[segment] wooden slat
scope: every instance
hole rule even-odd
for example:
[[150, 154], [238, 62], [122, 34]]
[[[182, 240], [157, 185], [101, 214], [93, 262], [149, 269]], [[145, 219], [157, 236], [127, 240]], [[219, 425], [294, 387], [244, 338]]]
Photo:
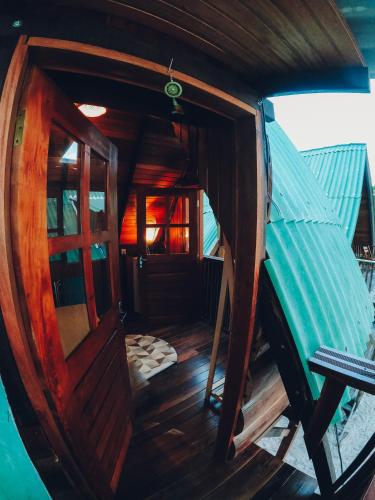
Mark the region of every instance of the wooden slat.
[[[321, 68], [363, 64], [363, 58], [346, 24], [334, 3], [317, 0], [312, 8], [308, 0], [281, 1], [276, 4], [270, 1], [245, 3], [234, 1], [229, 4], [223, 0], [206, 2], [198, 0], [187, 9], [182, 0], [171, 0], [167, 3], [157, 0], [151, 4], [145, 0], [121, 2], [108, 0], [102, 1], [95, 0], [95, 7], [100, 10], [120, 17], [124, 17], [158, 30], [202, 51], [219, 60], [237, 72], [249, 75], [256, 74], [260, 75], [301, 70], [306, 67]], [[80, 0], [80, 5], [87, 6], [87, 0]]]

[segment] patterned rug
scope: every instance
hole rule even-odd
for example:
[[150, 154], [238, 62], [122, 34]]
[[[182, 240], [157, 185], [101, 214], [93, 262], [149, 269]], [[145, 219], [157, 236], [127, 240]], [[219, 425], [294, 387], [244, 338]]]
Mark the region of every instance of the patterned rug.
[[125, 339], [126, 343], [127, 354], [128, 362], [146, 379], [148, 379], [177, 362], [177, 354], [175, 349], [167, 342], [161, 339], [146, 335], [127, 335]]

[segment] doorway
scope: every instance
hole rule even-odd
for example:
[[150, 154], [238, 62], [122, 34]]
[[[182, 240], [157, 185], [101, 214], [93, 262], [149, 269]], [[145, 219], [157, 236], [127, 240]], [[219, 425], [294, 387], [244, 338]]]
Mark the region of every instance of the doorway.
[[[64, 351], [61, 345], [61, 339], [55, 336], [51, 333], [50, 333], [44, 337], [39, 335], [38, 339], [38, 343], [33, 348], [33, 362], [38, 365], [40, 362], [39, 358], [41, 354], [45, 353], [46, 355], [42, 361], [46, 363], [43, 368], [44, 372], [43, 374], [46, 378], [48, 387], [52, 387], [54, 382], [58, 381], [60, 389], [56, 397], [56, 403], [54, 403], [58, 409], [63, 409], [64, 405], [64, 399], [65, 395], [73, 396], [72, 386], [70, 380], [69, 376], [66, 371], [65, 365], [68, 364], [69, 358], [74, 355], [75, 349], [74, 347], [70, 347], [73, 349], [70, 354], [67, 354], [66, 362], [64, 355]], [[222, 99], [224, 103], [223, 108], [229, 115], [231, 114], [230, 110], [233, 108], [233, 113], [236, 118], [243, 117], [245, 124], [247, 114], [250, 113], [251, 117], [248, 122], [248, 127], [246, 131], [251, 133], [246, 135], [246, 141], [242, 141], [242, 146], [246, 142], [250, 145], [248, 138], [250, 137], [255, 138], [255, 128], [252, 126], [255, 124], [254, 115], [254, 109], [247, 105], [237, 100], [232, 100], [229, 96], [224, 93], [215, 93], [215, 89], [213, 89], [212, 97], [210, 97], [209, 104], [210, 107], [214, 106], [214, 103], [219, 103]], [[46, 426], [50, 438], [56, 442], [60, 440], [69, 442], [69, 439], [74, 440], [73, 434], [69, 438], [67, 434], [61, 433], [61, 428], [58, 432], [57, 430], [51, 431], [50, 423], [50, 419], [49, 422]], [[64, 305], [60, 307], [68, 307], [78, 305], [82, 305], [82, 293], [77, 303], [72, 303], [74, 299], [70, 299], [67, 301], [61, 296], [64, 294], [58, 294], [59, 290], [58, 286], [55, 295], [55, 300], [59, 303]], [[13, 325], [13, 330], [15, 333], [12, 337], [12, 341], [20, 336], [27, 337], [31, 340], [31, 345], [33, 342], [33, 337], [30, 329], [24, 333], [21, 327]], [[29, 368], [25, 369], [22, 365], [20, 358], [18, 356], [17, 361], [22, 372], [22, 377], [26, 387], [28, 388], [28, 392], [32, 400], [32, 392], [31, 388], [28, 384], [27, 375], [31, 373]], [[48, 301], [46, 298], [46, 304], [52, 305], [55, 307], [53, 291], [53, 287], [50, 283], [50, 275], [44, 274], [43, 281], [44, 286], [50, 286], [50, 295]], [[197, 94], [194, 94], [194, 92], [201, 92], [203, 89], [191, 91], [192, 88], [197, 89], [201, 88], [195, 84], [198, 82], [190, 82], [187, 80], [188, 89], [187, 94], [193, 101], [197, 101]], [[39, 41], [32, 38], [26, 42], [28, 47], [33, 46], [33, 56], [36, 56], [34, 60], [38, 59], [38, 56], [41, 55], [48, 45], [44, 47], [40, 53], [36, 47], [38, 45]], [[235, 363], [239, 366], [242, 366], [243, 364], [241, 360], [246, 354], [246, 349], [243, 349], [244, 344], [239, 343], [233, 351], [234, 355], [237, 349], [240, 354]], [[50, 362], [48, 355], [50, 351], [48, 350], [53, 346], [57, 346], [59, 343], [59, 348], [55, 351], [58, 352], [60, 348], [60, 353], [56, 361]], [[62, 125], [64, 131], [70, 132], [73, 139], [77, 139], [80, 135], [79, 131], [71, 130], [72, 126], [67, 122]], [[83, 472], [88, 479], [93, 484], [95, 484], [97, 479], [94, 465], [89, 471]], [[238, 390], [241, 384], [236, 381], [236, 377], [232, 378], [232, 390], [235, 386], [234, 390], [230, 391], [232, 395], [236, 395], [236, 397], [240, 397], [239, 394], [242, 391]], [[39, 254], [44, 260], [44, 265], [48, 260], [50, 251], [49, 246], [53, 247], [54, 243], [49, 243], [47, 237], [47, 248]], [[252, 293], [252, 285], [247, 291], [246, 300], [246, 304], [242, 311], [242, 312], [250, 310], [253, 306], [253, 302], [248, 302], [249, 293]], [[71, 208], [74, 210], [78, 208], [78, 193], [76, 200], [73, 193], [71, 198], [68, 199]], [[250, 156], [254, 165], [256, 164], [256, 157], [254, 143], [255, 145], [255, 140], [251, 142], [251, 147]], [[108, 484], [112, 490], [113, 489], [116, 481], [113, 479], [114, 475], [111, 480], [107, 481], [105, 486], [101, 485], [98, 485], [98, 489], [102, 488], [107, 489], [108, 494]], [[13, 301], [17, 301], [21, 302], [25, 301], [25, 296], [16, 297], [15, 295], [8, 290], [7, 294], [8, 293]], [[51, 221], [50, 228], [52, 234], [55, 228], [59, 234], [61, 224], [56, 222], [56, 225], [53, 225], [55, 221]], [[16, 229], [14, 232], [15, 236], [11, 235], [13, 239], [14, 237], [15, 245], [20, 245], [20, 236], [21, 232], [17, 233]], [[90, 278], [90, 273], [83, 276], [83, 281], [85, 284], [85, 292], [87, 295], [87, 290], [91, 291], [89, 285], [86, 285], [86, 280]], [[37, 376], [33, 372], [30, 380], [33, 380], [34, 387], [41, 383]], [[87, 344], [87, 338], [91, 337], [90, 336], [83, 338], [79, 344], [77, 341], [77, 349]], [[44, 194], [44, 200], [48, 199], [47, 198], [47, 194], [45, 191], [44, 193], [40, 192], [35, 198], [39, 200], [43, 199]], [[60, 235], [55, 238], [63, 237], [68, 239], [70, 243], [76, 236], [67, 234], [62, 236]], [[254, 259], [251, 260], [250, 269], [253, 264], [253, 261], [260, 258], [260, 254], [257, 249], [254, 255]], [[62, 270], [59, 270], [60, 275], [56, 270], [56, 280], [52, 280], [58, 282], [62, 280], [61, 276]], [[247, 335], [250, 329], [245, 328], [246, 335], [244, 337], [243, 342], [248, 343], [250, 340]], [[66, 255], [62, 261], [66, 269], [68, 263], [72, 264], [68, 259]], [[43, 207], [38, 205], [36, 208], [37, 213], [45, 213]], [[11, 269], [5, 269], [4, 276], [8, 279], [11, 273]], [[44, 226], [45, 232], [43, 237], [48, 234], [47, 221], [47, 213], [46, 218]], [[241, 213], [241, 204], [245, 199], [240, 197], [241, 202], [235, 206], [237, 210], [238, 209]], [[51, 190], [49, 198], [53, 199], [57, 197], [55, 192]], [[23, 202], [21, 196], [17, 201], [21, 204], [18, 208], [15, 204], [13, 208], [18, 210]], [[50, 409], [47, 406], [44, 407], [47, 417], [47, 421], [48, 421]], [[241, 175], [237, 172], [236, 178], [236, 182], [239, 182], [241, 185]], [[71, 452], [65, 449], [62, 453], [71, 457], [72, 456]], [[84, 58], [86, 55], [90, 53], [89, 48], [85, 48], [85, 52], [82, 52]], [[42, 130], [46, 133], [44, 139], [49, 138], [48, 131], [41, 126]], [[39, 101], [37, 101], [40, 105], [44, 91], [39, 93]], [[54, 248], [57, 254], [61, 250], [62, 254], [63, 247], [58, 249], [57, 244]], [[119, 275], [116, 276], [116, 273], [114, 273], [115, 277], [111, 275], [111, 281], [112, 279], [114, 284]], [[86, 142], [82, 140], [82, 142], [90, 147], [90, 138], [88, 137]], [[112, 185], [110, 192], [114, 195], [110, 197], [113, 202], [115, 189], [114, 190]], [[242, 313], [242, 321], [246, 323], [247, 321], [247, 311], [244, 317]], [[72, 275], [67, 276], [70, 278], [75, 278], [78, 267], [77, 268]], [[211, 88], [206, 86], [204, 92], [211, 93]], [[83, 217], [83, 219], [81, 214], [81, 220], [88, 224], [88, 218]], [[250, 203], [248, 209], [250, 211], [254, 209], [253, 203]], [[249, 231], [247, 231], [246, 238], [248, 234], [253, 234], [253, 229], [255, 232], [255, 227]], [[36, 284], [40, 278], [41, 274], [37, 276], [37, 272], [35, 270], [36, 278]], [[122, 449], [121, 451], [124, 455], [126, 451], [126, 445]], [[68, 61], [69, 57], [69, 50], [67, 54], [67, 58], [62, 66]], [[57, 54], [57, 59], [54, 59], [54, 66], [58, 65], [56, 62], [59, 58]], [[244, 273], [244, 267], [242, 266], [240, 264], [239, 269]], [[30, 234], [26, 231], [24, 233], [30, 240]], [[152, 69], [146, 65], [147, 71], [155, 71]], [[85, 266], [88, 260], [86, 257], [86, 262], [83, 258], [83, 266]], [[99, 150], [99, 156], [105, 160], [105, 155], [101, 155]], [[57, 101], [52, 101], [58, 106], [59, 104], [59, 98]], [[101, 219], [100, 215], [95, 215], [95, 219]], [[236, 257], [237, 262], [241, 263], [241, 258]], [[112, 303], [113, 307], [115, 304], [113, 299], [114, 295], [112, 293]], [[7, 231], [7, 224], [1, 227], [3, 231], [4, 227]], [[163, 78], [163, 73], [159, 72], [160, 78]], [[29, 200], [30, 199], [24, 196], [23, 201]], [[49, 271], [50, 272], [48, 265], [43, 267]], [[6, 144], [6, 152], [9, 148], [9, 144]], [[61, 99], [61, 106], [66, 102]], [[242, 152], [246, 152], [246, 147], [243, 147]], [[25, 283], [22, 284], [22, 286], [27, 286], [26, 280], [25, 278]], [[67, 189], [64, 191], [74, 191], [74, 189]], [[53, 206], [55, 202], [51, 200], [50, 204]], [[67, 420], [63, 423], [68, 426], [68, 422]], [[86, 468], [84, 465], [81, 470], [84, 471]], [[78, 53], [81, 47], [77, 47], [74, 50], [78, 49]], [[74, 63], [73, 66], [69, 66], [71, 71], [73, 69]], [[44, 121], [45, 120], [40, 120], [40, 126]], [[16, 98], [11, 102], [16, 102], [18, 98]], [[90, 322], [90, 317], [94, 318], [94, 315], [90, 316], [89, 314], [89, 320]], [[97, 345], [101, 343], [96, 339]], [[45, 102], [49, 105], [49, 99]], [[93, 338], [97, 339], [97, 336], [94, 336], [90, 338]], [[57, 398], [60, 397], [64, 395], [61, 400]], [[24, 70], [26, 66], [22, 67], [22, 71]], [[247, 176], [250, 169], [247, 169]], [[61, 207], [64, 204], [59, 202]], [[56, 49], [56, 44], [52, 50]], [[83, 237], [79, 236], [83, 242]], [[245, 267], [250, 267], [246, 263]], [[91, 290], [96, 287], [91, 286]], [[78, 333], [82, 336], [82, 331]], [[12, 348], [15, 348], [14, 344], [12, 344]], [[180, 78], [184, 79], [183, 74]], [[57, 199], [56, 200], [56, 207], [58, 203]], [[25, 277], [21, 276], [22, 277], [18, 279], [23, 279]], [[23, 309], [24, 314], [27, 310]], [[221, 187], [218, 187], [219, 192], [220, 191]], [[20, 80], [23, 79], [19, 75]], [[66, 109], [70, 109], [67, 105]], [[39, 116], [37, 112], [35, 116]], [[16, 200], [16, 196], [12, 199]], [[30, 206], [34, 206], [32, 202]], [[60, 219], [61, 217], [61, 209], [60, 211]], [[41, 231], [41, 227], [37, 229]], [[18, 242], [15, 238], [19, 238]], [[110, 269], [114, 269], [112, 268], [110, 263]], [[69, 268], [73, 271], [73, 267]], [[49, 320], [52, 316], [49, 316], [48, 319]], [[30, 282], [28, 285], [31, 288]], [[43, 295], [44, 298], [48, 295]], [[82, 436], [77, 436], [78, 439]], [[88, 202], [86, 198], [86, 205]], [[28, 228], [23, 227], [24, 230]], [[108, 234], [104, 236], [107, 238]], [[110, 241], [110, 239], [106, 240], [104, 241]], [[118, 314], [117, 315], [117, 319], [119, 319]], [[118, 331], [119, 331], [121, 327], [120, 325]], [[78, 334], [79, 340], [81, 338]], [[229, 403], [230, 403], [232, 402], [228, 399]], [[227, 422], [233, 420], [229, 419]], [[118, 473], [118, 466], [116, 470]], [[249, 273], [253, 276], [252, 272]], [[70, 102], [70, 106], [73, 104]], [[40, 141], [39, 144], [43, 144]], [[5, 187], [2, 185], [2, 189]], [[102, 192], [99, 189], [98, 192]], [[40, 202], [38, 200], [36, 204]], [[21, 272], [18, 267], [18, 271]], [[41, 293], [40, 289], [38, 293]], [[235, 381], [233, 386], [233, 380]], [[110, 466], [113, 466], [112, 462]], [[246, 179], [245, 175], [244, 182]], [[39, 301], [38, 308], [40, 305]], [[67, 353], [69, 350], [68, 346]], [[157, 72], [157, 67], [156, 69], [156, 74]], [[72, 123], [75, 121], [73, 119]], [[257, 198], [255, 196], [254, 200]], [[89, 267], [87, 264], [87, 269]], [[55, 324], [57, 324], [57, 319]], [[73, 457], [73, 462], [75, 459]], [[7, 238], [4, 239], [7, 241]], [[8, 318], [5, 319], [8, 321]], [[48, 324], [48, 321], [45, 323]], [[241, 130], [245, 130], [244, 128]], [[44, 140], [44, 144], [46, 143]], [[7, 233], [7, 237], [9, 236]], [[82, 278], [80, 281], [82, 282]], [[230, 408], [231, 404], [229, 404]], [[79, 453], [78, 451], [77, 457]], [[96, 150], [95, 148], [92, 149]], [[96, 308], [96, 301], [95, 306]], [[7, 328], [8, 330], [8, 323]], [[48, 147], [47, 150], [48, 153]], [[261, 247], [261, 241], [260, 244]], [[12, 330], [12, 324], [11, 327]]]

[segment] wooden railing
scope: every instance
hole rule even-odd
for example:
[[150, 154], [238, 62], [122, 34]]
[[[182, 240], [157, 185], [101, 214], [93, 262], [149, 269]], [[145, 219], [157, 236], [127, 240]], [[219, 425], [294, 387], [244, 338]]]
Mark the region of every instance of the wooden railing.
[[354, 253], [356, 257], [357, 258], [369, 260], [374, 260], [375, 262], [375, 246], [363, 243], [359, 244], [353, 244], [352, 248]]
[[[317, 401], [307, 429], [305, 433], [305, 442], [310, 458], [314, 458], [335, 412], [347, 386], [375, 396], [375, 362], [367, 359], [354, 356], [322, 345], [308, 361], [310, 370], [325, 377], [325, 382], [320, 397]], [[370, 482], [375, 468], [375, 432], [367, 443], [356, 457], [339, 478], [330, 485], [320, 485], [321, 491], [323, 486], [328, 487], [332, 498], [350, 498], [349, 493], [355, 491], [355, 484], [361, 481]]]
[[352, 246], [355, 255], [364, 278], [373, 301], [375, 304], [375, 246], [362, 243], [363, 244], [357, 244]]
[[373, 301], [375, 304], [375, 260], [369, 260], [365, 259], [357, 258], [358, 263], [367, 286]]
[[[224, 259], [220, 257], [204, 256], [202, 264], [203, 294], [202, 307], [202, 316], [210, 325], [215, 326], [217, 315], [219, 301]], [[229, 298], [227, 294], [225, 305], [223, 324], [223, 331], [229, 332], [230, 314]]]

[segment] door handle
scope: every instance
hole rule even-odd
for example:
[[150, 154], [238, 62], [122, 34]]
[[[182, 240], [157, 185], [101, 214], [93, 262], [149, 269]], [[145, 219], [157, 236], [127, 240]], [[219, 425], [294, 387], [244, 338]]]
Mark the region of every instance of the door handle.
[[127, 316], [127, 312], [123, 301], [119, 301], [118, 306], [119, 312], [120, 322], [124, 327], [126, 316]]
[[145, 259], [141, 254], [138, 258], [138, 268], [141, 269], [143, 268], [143, 263], [147, 261], [146, 257]]

